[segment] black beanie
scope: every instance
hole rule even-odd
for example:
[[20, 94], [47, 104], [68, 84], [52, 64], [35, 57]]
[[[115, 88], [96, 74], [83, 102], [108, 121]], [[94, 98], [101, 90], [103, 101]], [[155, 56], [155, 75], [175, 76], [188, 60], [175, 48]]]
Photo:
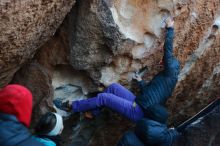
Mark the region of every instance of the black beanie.
[[155, 104], [155, 105], [150, 106], [146, 109], [144, 113], [145, 113], [145, 117], [149, 118], [150, 119], [161, 123], [166, 124], [169, 114], [165, 107], [159, 104]]

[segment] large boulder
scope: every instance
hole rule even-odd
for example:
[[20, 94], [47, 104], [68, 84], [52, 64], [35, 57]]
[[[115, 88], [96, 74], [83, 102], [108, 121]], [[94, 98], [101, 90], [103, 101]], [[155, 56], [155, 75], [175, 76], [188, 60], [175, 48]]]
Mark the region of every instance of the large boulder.
[[0, 2], [0, 47], [1, 45], [0, 54], [0, 86], [5, 85], [10, 82], [14, 74], [27, 60], [32, 58], [38, 48], [42, 45], [55, 33], [57, 28], [59, 27], [66, 15], [70, 10], [74, 3], [74, 0], [38, 0], [30, 0], [20, 1], [8, 0], [4, 0]]
[[218, 106], [212, 111], [205, 116], [200, 118], [196, 121], [188, 126], [186, 128], [183, 132], [179, 139], [178, 139], [174, 145], [177, 146], [216, 146], [220, 145], [220, 138], [219, 140], [220, 132], [220, 124], [219, 126], [220, 118], [220, 106]]
[[218, 10], [220, 6], [220, 3], [212, 0], [204, 0], [193, 2], [186, 0], [181, 1], [163, 0], [153, 1], [135, 0], [137, 1], [129, 0], [98, 0], [88, 1], [78, 1], [75, 8], [69, 15], [66, 20], [68, 23], [68, 36], [70, 47], [70, 63], [75, 69], [87, 71], [93, 80], [106, 86], [114, 82], [119, 82], [125, 85], [129, 86], [133, 72], [145, 66], [150, 69], [145, 79], [150, 79], [162, 69], [158, 64], [162, 57], [163, 53], [162, 48], [164, 41], [164, 25], [163, 20], [170, 15], [174, 16], [175, 22], [175, 28], [174, 55], [181, 61], [181, 71], [176, 89], [172, 97], [169, 102], [168, 106], [172, 114], [171, 122], [184, 120], [188, 117], [194, 114], [203, 107], [219, 93], [217, 88], [219, 76], [218, 66], [220, 61], [218, 56], [220, 52], [219, 43], [220, 14]]
[[[58, 32], [45, 44], [38, 51], [37, 48], [41, 45], [50, 37], [61, 21], [61, 15], [67, 12], [72, 5], [72, 1], [58, 2], [53, 1], [57, 6], [42, 2], [41, 4], [25, 10], [30, 10], [37, 11], [33, 8], [47, 5], [41, 9], [44, 13], [33, 14], [29, 11], [26, 16], [21, 13], [8, 14], [6, 10], [1, 15], [6, 14], [10, 15], [12, 19], [5, 17], [1, 17], [3, 23], [0, 28], [2, 29], [1, 40], [3, 48], [0, 52], [0, 76], [2, 85], [8, 83], [14, 74], [24, 62], [28, 62], [20, 71], [16, 73], [14, 80], [20, 83], [25, 83], [30, 88], [35, 85], [38, 88], [46, 87], [49, 92], [44, 89], [40, 92], [33, 92], [35, 98], [43, 99], [44, 98], [49, 100], [49, 107], [52, 102], [54, 88], [60, 91], [58, 95], [62, 95], [62, 90], [69, 89], [78, 85], [84, 94], [96, 90], [98, 86], [102, 85], [107, 86], [114, 82], [119, 82], [130, 88], [131, 79], [133, 72], [143, 67], [148, 66], [149, 70], [144, 78], [149, 80], [164, 67], [158, 65], [163, 55], [162, 47], [164, 42], [165, 31], [163, 21], [169, 15], [173, 15], [175, 20], [175, 27], [174, 54], [181, 62], [181, 72], [179, 76], [179, 80], [175, 90], [167, 105], [171, 113], [170, 123], [176, 125], [196, 113], [209, 102], [220, 93], [218, 88], [220, 77], [219, 70], [220, 56], [220, 30], [220, 2], [211, 0], [190, 1], [190, 0], [127, 0], [78, 0], [64, 21]], [[107, 145], [105, 142], [108, 136], [112, 137], [110, 144], [116, 143], [121, 132], [114, 135], [103, 133], [106, 134], [100, 143], [92, 139], [92, 144], [96, 145], [102, 143]], [[29, 20], [28, 16], [32, 14], [41, 21], [33, 19], [31, 25], [19, 25]], [[104, 125], [105, 132], [120, 125]], [[21, 19], [26, 21], [20, 21], [15, 25], [12, 21]], [[16, 34], [10, 33], [4, 33], [15, 29]], [[29, 30], [37, 33], [32, 35], [28, 35]], [[32, 61], [31, 59], [37, 49], [37, 53]], [[50, 12], [46, 13], [49, 8], [51, 8]], [[114, 123], [114, 119], [111, 120], [110, 123]], [[60, 4], [66, 5], [62, 8]], [[123, 126], [130, 125], [125, 123]], [[53, 20], [58, 23], [52, 23]], [[24, 5], [29, 6], [30, 3]], [[85, 88], [88, 84], [89, 88]]]
[[48, 41], [39, 49], [35, 55], [32, 60], [31, 60], [20, 68], [15, 74], [13, 78], [12, 83], [20, 84], [25, 86], [30, 89], [33, 95], [34, 102], [34, 106], [32, 120], [32, 125], [35, 125], [40, 116], [44, 114], [49, 111], [55, 111], [52, 100], [55, 98], [67, 98], [72, 100], [76, 98], [80, 99], [81, 98], [90, 91], [95, 91], [97, 86], [94, 86], [92, 81], [86, 72], [74, 70], [69, 64], [69, 52], [68, 41], [66, 38], [66, 30], [65, 23], [62, 24], [62, 29], [58, 29], [54, 36]]
[[54, 90], [52, 85], [52, 81], [50, 76], [48, 70], [38, 63], [37, 62], [33, 62], [31, 63], [26, 65], [21, 68], [15, 75], [14, 80], [13, 78], [13, 83], [20, 84], [26, 87], [32, 92], [33, 96], [33, 107], [34, 105], [33, 112], [32, 120], [31, 124], [34, 125], [39, 119], [39, 117], [49, 111], [53, 111], [53, 106], [52, 102], [54, 93]]
[[187, 0], [179, 1], [165, 0], [154, 1], [134, 0], [102, 0], [100, 1], [95, 0], [91, 1], [78, 1], [74, 10], [70, 14], [67, 19], [69, 23], [69, 27], [68, 36], [70, 44], [70, 63], [75, 69], [87, 71], [93, 80], [106, 86], [114, 82], [119, 82], [129, 87], [133, 71], [137, 70], [145, 66], [149, 67], [149, 71], [145, 79], [150, 79], [163, 68], [157, 65], [162, 58], [163, 53], [162, 48], [164, 40], [164, 27], [163, 20], [169, 15], [173, 15], [175, 20], [175, 28], [174, 53], [181, 63], [181, 71], [176, 89], [168, 104], [167, 104], [171, 113], [171, 118], [170, 123], [176, 125], [196, 113], [215, 97], [219, 94], [218, 86], [219, 84], [219, 54], [220, 56], [219, 39], [220, 15], [218, 10], [220, 7], [220, 3], [212, 0], [203, 0], [194, 2]]
[[61, 30], [59, 29], [54, 36], [41, 47], [39, 49], [33, 58], [23, 65], [15, 74], [12, 80], [12, 83], [15, 83], [23, 85], [30, 89], [33, 95], [34, 106], [32, 120], [32, 124], [34, 125], [36, 123], [40, 116], [44, 114], [49, 111], [54, 111], [53, 104], [52, 102], [54, 97], [54, 87], [52, 84], [53, 79], [53, 75], [56, 65], [64, 65], [68, 64], [68, 51], [66, 46], [68, 46], [66, 41], [62, 37], [65, 33]]
[[[114, 21], [108, 3], [102, 0], [86, 0], [82, 1], [78, 1], [75, 8], [68, 17], [69, 25], [72, 27], [69, 27], [70, 45], [70, 63], [75, 69], [82, 70], [87, 70], [91, 76], [94, 80], [98, 81], [101, 76], [100, 70], [101, 70], [103, 66], [108, 64], [112, 62], [112, 57], [116, 55], [121, 54], [131, 49], [134, 44], [134, 42], [129, 39], [126, 39], [119, 31], [118, 27]], [[76, 19], [71, 19], [74, 17]]]
[[[177, 124], [182, 121], [196, 113], [205, 106], [216, 97], [220, 95], [219, 88], [218, 90], [220, 77], [219, 70], [219, 64], [220, 60], [219, 57], [220, 53], [219, 42], [215, 41], [210, 47], [206, 48], [201, 56], [197, 56], [197, 53], [193, 53], [189, 58], [190, 58], [186, 63], [180, 75], [178, 84], [172, 98], [170, 100], [171, 107], [172, 111], [171, 116], [172, 123]], [[219, 35], [218, 38], [219, 40]]]

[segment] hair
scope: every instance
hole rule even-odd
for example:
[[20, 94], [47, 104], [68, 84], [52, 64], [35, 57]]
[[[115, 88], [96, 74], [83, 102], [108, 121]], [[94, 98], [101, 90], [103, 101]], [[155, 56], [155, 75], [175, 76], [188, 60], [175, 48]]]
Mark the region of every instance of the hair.
[[49, 113], [44, 114], [40, 119], [35, 127], [35, 133], [38, 135], [47, 135], [56, 125], [57, 120], [55, 115], [51, 112], [47, 112]]

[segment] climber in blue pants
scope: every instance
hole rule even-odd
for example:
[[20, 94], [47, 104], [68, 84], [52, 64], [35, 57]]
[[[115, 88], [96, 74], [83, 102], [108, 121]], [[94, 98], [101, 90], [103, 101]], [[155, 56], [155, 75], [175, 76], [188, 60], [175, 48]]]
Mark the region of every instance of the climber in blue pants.
[[58, 108], [67, 110], [71, 109], [74, 112], [97, 111], [102, 107], [106, 107], [122, 115], [135, 122], [143, 118], [148, 107], [155, 104], [165, 104], [169, 96], [171, 96], [178, 79], [179, 69], [179, 63], [177, 59], [173, 55], [173, 40], [174, 34], [173, 23], [170, 21], [166, 21], [167, 30], [166, 35], [164, 47], [164, 54], [163, 58], [164, 66], [164, 70], [160, 72], [147, 84], [142, 80], [140, 76], [136, 75], [134, 77], [138, 82], [140, 89], [140, 93], [137, 97], [131, 92], [119, 84], [114, 83], [107, 88], [103, 93], [99, 93], [96, 97], [91, 98], [77, 101], [69, 102], [65, 102], [63, 103], [59, 100], [55, 100], [54, 103]]
[[127, 89], [121, 85], [116, 83], [112, 83], [103, 93], [98, 94], [96, 97], [83, 100], [77, 101], [72, 102], [72, 109], [74, 112], [78, 112], [87, 111], [92, 109], [96, 109], [104, 106], [111, 109], [116, 112], [129, 119], [133, 121], [137, 121], [143, 117], [143, 113], [141, 107], [137, 105], [134, 104], [134, 103], [136, 96], [131, 92]]

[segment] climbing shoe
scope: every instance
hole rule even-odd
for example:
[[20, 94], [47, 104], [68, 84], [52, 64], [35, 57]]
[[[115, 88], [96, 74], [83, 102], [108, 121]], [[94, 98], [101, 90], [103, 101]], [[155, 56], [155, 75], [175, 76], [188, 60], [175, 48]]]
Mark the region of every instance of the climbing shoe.
[[67, 111], [71, 111], [71, 105], [69, 103], [71, 102], [68, 100], [64, 102], [63, 103], [63, 99], [59, 98], [58, 98], [53, 101], [53, 102], [55, 106], [61, 110]]

